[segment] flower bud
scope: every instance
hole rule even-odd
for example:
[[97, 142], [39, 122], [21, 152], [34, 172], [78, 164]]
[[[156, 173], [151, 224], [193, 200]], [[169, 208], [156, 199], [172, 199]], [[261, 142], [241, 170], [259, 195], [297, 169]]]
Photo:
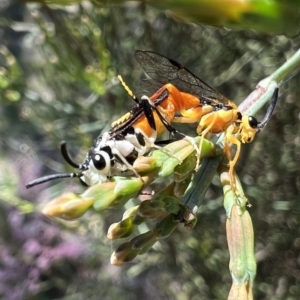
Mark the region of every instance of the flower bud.
[[54, 199], [50, 202], [45, 205], [42, 211], [43, 214], [49, 217], [55, 217], [60, 218], [66, 220], [72, 220], [80, 217], [93, 205], [94, 201], [93, 197], [84, 198], [79, 195], [72, 193], [66, 193]]
[[127, 242], [122, 244], [112, 253], [110, 261], [112, 265], [120, 265], [126, 262], [130, 262], [131, 261], [139, 254], [139, 250], [137, 249], [132, 249], [132, 244], [131, 242]]
[[162, 220], [154, 227], [154, 231], [160, 231], [159, 237], [157, 238], [165, 238], [167, 237], [174, 231], [178, 224], [178, 222], [174, 220], [174, 216], [170, 214], [170, 215], [167, 216]]
[[157, 240], [157, 238], [160, 233], [159, 231], [149, 231], [135, 237], [131, 240], [132, 244], [132, 249], [137, 249], [142, 250], [145, 248], [149, 249], [149, 245], [151, 245], [150, 248]]
[[143, 173], [152, 171], [153, 170], [158, 167], [157, 164], [157, 162], [155, 158], [150, 156], [141, 156], [136, 159], [133, 164], [134, 169], [139, 173]]
[[131, 235], [134, 230], [135, 226], [133, 225], [132, 220], [133, 217], [129, 217], [117, 223], [114, 223], [110, 225], [107, 235], [108, 239], [113, 240], [127, 237]]

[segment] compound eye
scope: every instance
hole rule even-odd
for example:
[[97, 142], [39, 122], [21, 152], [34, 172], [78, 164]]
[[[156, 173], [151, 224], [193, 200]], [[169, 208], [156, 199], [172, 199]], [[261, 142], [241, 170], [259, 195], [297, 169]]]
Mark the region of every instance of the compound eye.
[[252, 126], [250, 127], [255, 129], [256, 127], [257, 129], [258, 123], [257, 119], [251, 116], [250, 115], [248, 119], [249, 125]]
[[94, 154], [93, 154], [91, 158], [96, 169], [101, 170], [102, 170], [106, 167], [107, 163], [103, 155], [99, 154], [100, 153], [96, 153]]

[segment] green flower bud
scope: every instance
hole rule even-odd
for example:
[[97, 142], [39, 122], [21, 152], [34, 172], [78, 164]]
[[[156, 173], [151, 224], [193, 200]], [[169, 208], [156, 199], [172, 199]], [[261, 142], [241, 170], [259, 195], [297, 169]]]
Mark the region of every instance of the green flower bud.
[[139, 253], [139, 250], [137, 249], [132, 249], [132, 244], [131, 242], [127, 242], [122, 244], [112, 253], [110, 261], [112, 265], [122, 265], [123, 263], [132, 261]]
[[115, 182], [104, 182], [106, 183], [98, 184], [88, 188], [82, 195], [83, 198], [91, 198], [95, 199], [94, 205], [93, 206], [95, 210], [100, 211], [108, 208], [114, 206], [113, 204], [117, 197], [114, 191], [116, 184]]
[[239, 210], [239, 214], [241, 214], [245, 211], [248, 200], [244, 194], [243, 190], [238, 177], [236, 173], [234, 171], [234, 175], [235, 185], [236, 189], [234, 190], [230, 181], [230, 177], [228, 172], [228, 168], [223, 165], [220, 169], [220, 176], [221, 184], [223, 185], [224, 201], [224, 206], [226, 213], [227, 217], [230, 218], [231, 216], [231, 211], [233, 206], [237, 204], [239, 206], [237, 206]]
[[131, 235], [134, 230], [135, 227], [132, 222], [132, 217], [128, 217], [120, 222], [116, 223], [110, 225], [107, 235], [108, 239], [113, 240], [127, 237]]
[[149, 245], [153, 246], [153, 242], [156, 242], [157, 238], [160, 233], [159, 231], [148, 231], [148, 232], [141, 234], [137, 236], [131, 240], [132, 244], [132, 249], [136, 249], [143, 250], [144, 248], [148, 248], [149, 250]]
[[174, 231], [178, 224], [178, 222], [174, 220], [174, 216], [172, 215], [168, 215], [162, 220], [154, 227], [154, 231], [159, 231], [160, 233], [158, 238], [165, 238], [167, 237]]
[[247, 283], [243, 283], [239, 284], [233, 283], [230, 290], [227, 300], [253, 300], [253, 295], [252, 288]]
[[117, 195], [129, 195], [136, 194], [143, 186], [144, 182], [139, 178], [131, 178], [133, 179], [128, 179], [120, 181], [118, 181], [116, 186], [114, 189], [114, 193]]
[[126, 218], [135, 216], [139, 208], [139, 205], [132, 207], [126, 210], [123, 215], [122, 219], [126, 219]]
[[155, 158], [150, 156], [141, 156], [136, 159], [133, 165], [134, 169], [139, 173], [142, 173], [149, 172], [157, 168], [157, 162]]
[[140, 205], [138, 210], [138, 214], [144, 217], [148, 218], [152, 218], [157, 217], [161, 214], [164, 207], [165, 207], [165, 203], [163, 201], [151, 200], [144, 200]]
[[252, 222], [250, 217], [248, 211], [244, 211], [240, 216], [237, 205], [233, 205], [231, 213], [231, 218], [227, 220], [226, 227], [228, 244], [230, 255], [230, 262], [229, 266], [234, 283], [239, 284], [244, 283], [248, 283], [251, 287], [256, 271], [256, 264], [254, 254], [254, 236]]
[[79, 195], [72, 193], [66, 193], [54, 199], [50, 202], [45, 205], [42, 211], [43, 214], [49, 217], [55, 217], [67, 220], [72, 220], [80, 217], [93, 205], [94, 201], [93, 197], [88, 197], [84, 198]]

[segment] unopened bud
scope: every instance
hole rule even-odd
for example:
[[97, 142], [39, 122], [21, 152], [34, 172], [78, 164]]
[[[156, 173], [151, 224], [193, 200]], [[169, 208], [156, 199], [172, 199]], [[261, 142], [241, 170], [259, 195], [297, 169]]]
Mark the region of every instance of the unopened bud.
[[148, 231], [148, 232], [141, 234], [137, 236], [131, 240], [132, 244], [132, 249], [137, 249], [142, 250], [149, 247], [149, 245], [153, 246], [153, 242], [156, 242], [157, 238], [160, 233], [155, 231]]
[[227, 300], [253, 300], [253, 294], [252, 289], [249, 285], [248, 283], [241, 283], [239, 284], [233, 283], [230, 290]]
[[133, 165], [134, 169], [139, 173], [142, 173], [149, 172], [157, 168], [157, 163], [155, 158], [150, 156], [141, 156], [136, 159]]
[[134, 230], [135, 226], [132, 223], [132, 217], [129, 217], [117, 223], [111, 224], [108, 230], [108, 231], [107, 235], [108, 239], [113, 240], [127, 237], [131, 235]]
[[55, 217], [60, 218], [66, 220], [72, 220], [80, 217], [93, 205], [94, 201], [93, 197], [84, 198], [79, 195], [72, 193], [66, 193], [54, 199], [50, 202], [45, 205], [42, 211], [43, 214], [49, 217]]
[[227, 220], [226, 227], [228, 244], [230, 255], [230, 264], [229, 266], [234, 283], [239, 284], [243, 283], [251, 286], [255, 276], [256, 272], [256, 264], [254, 254], [254, 236], [252, 223], [251, 219], [247, 210], [240, 215], [236, 205], [234, 205], [231, 214], [231, 218]]
[[142, 202], [139, 207], [138, 212], [139, 215], [148, 218], [154, 218], [160, 216], [162, 212], [162, 209], [166, 206], [164, 202], [163, 201], [155, 200], [146, 200]]
[[172, 215], [168, 215], [155, 226], [154, 231], [160, 231], [159, 238], [165, 238], [167, 237], [174, 231], [178, 224], [179, 223], [174, 220], [174, 216]]
[[127, 242], [122, 244], [112, 253], [110, 261], [112, 265], [121, 265], [124, 263], [132, 261], [139, 253], [139, 250], [137, 249], [132, 249], [132, 244], [131, 242]]

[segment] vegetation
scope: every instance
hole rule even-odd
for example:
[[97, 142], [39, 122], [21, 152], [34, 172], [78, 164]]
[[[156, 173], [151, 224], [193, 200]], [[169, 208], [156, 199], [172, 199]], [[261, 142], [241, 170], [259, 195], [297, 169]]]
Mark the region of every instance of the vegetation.
[[[212, 86], [237, 103], [241, 102], [255, 87], [258, 82], [272, 73], [298, 50], [299, 37], [275, 36], [249, 30], [236, 31], [181, 23], [167, 16], [162, 12], [139, 3], [108, 7], [96, 3], [84, 2], [65, 7], [11, 3], [1, 6], [0, 57], [0, 130], [1, 134], [0, 161], [1, 166], [0, 183], [1, 244], [0, 249], [0, 296], [5, 299], [226, 299], [231, 285], [231, 276], [228, 270], [229, 254], [226, 239], [226, 213], [223, 206], [223, 194], [219, 178], [215, 176], [197, 216], [198, 222], [192, 231], [179, 225], [168, 239], [160, 240], [147, 254], [139, 256], [132, 263], [120, 267], [110, 266], [110, 256], [119, 245], [107, 239], [106, 234], [110, 225], [120, 221], [124, 212], [121, 208], [97, 213], [89, 212], [76, 221], [67, 222], [49, 219], [41, 214], [40, 205], [67, 192], [81, 193], [86, 190], [75, 181], [67, 179], [41, 185], [26, 191], [25, 184], [32, 179], [51, 173], [71, 171], [60, 156], [58, 144], [65, 139], [76, 161], [81, 162], [95, 137], [132, 106], [132, 101], [117, 80], [117, 75], [121, 74], [128, 85], [138, 95], [140, 81], [145, 75], [139, 65], [134, 61], [133, 54], [136, 49], [149, 49], [179, 61]], [[300, 294], [298, 257], [299, 247], [299, 195], [300, 183], [299, 156], [300, 146], [299, 107], [297, 99], [299, 92], [299, 75], [280, 87], [279, 101], [274, 115], [263, 132], [258, 135], [253, 143], [244, 146], [236, 169], [252, 207], [248, 209], [254, 226], [257, 267], [254, 289], [255, 299], [298, 299]], [[179, 130], [195, 136], [195, 126], [184, 125]], [[143, 225], [146, 232], [153, 225]], [[124, 210], [135, 205], [129, 202]], [[261, 119], [263, 111], [256, 116]]]

